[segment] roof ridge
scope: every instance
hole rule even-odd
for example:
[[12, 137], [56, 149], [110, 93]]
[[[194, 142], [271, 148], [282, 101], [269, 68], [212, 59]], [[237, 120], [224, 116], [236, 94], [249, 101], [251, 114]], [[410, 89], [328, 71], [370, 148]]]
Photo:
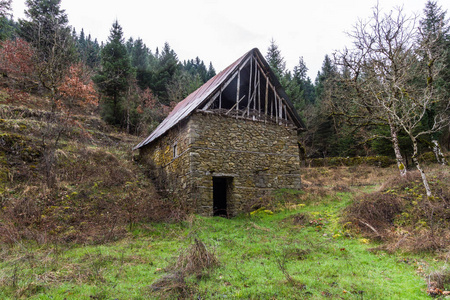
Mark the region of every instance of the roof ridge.
[[282, 90], [281, 85], [260, 52], [257, 48], [253, 48], [209, 80], [176, 105], [169, 114], [149, 136], [133, 148], [133, 150], [138, 149], [150, 143], [163, 135], [174, 126], [187, 117], [213, 95], [216, 90], [218, 89], [233, 76], [236, 69], [241, 67], [242, 64], [247, 61], [247, 57], [251, 55], [258, 57], [262, 61], [264, 68], [268, 70], [269, 76], [268, 80], [272, 81], [277, 90], [285, 100], [293, 115], [293, 119], [296, 119], [298, 127], [304, 127], [303, 123], [292, 105], [288, 99], [286, 93]]

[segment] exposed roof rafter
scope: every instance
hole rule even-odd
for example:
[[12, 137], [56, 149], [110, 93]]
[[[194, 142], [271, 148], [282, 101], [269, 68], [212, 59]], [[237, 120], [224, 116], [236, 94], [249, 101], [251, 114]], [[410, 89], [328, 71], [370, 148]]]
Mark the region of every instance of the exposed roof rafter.
[[[291, 123], [299, 130], [304, 130], [305, 126], [283, 89], [281, 85], [258, 49], [254, 48], [211, 79], [175, 106], [171, 113], [161, 123], [148, 137], [132, 149], [138, 149], [148, 144], [157, 139], [178, 123], [192, 114], [196, 109], [209, 110], [213, 108], [225, 109], [229, 112], [234, 109], [237, 112], [243, 112], [242, 116], [246, 115], [250, 117], [250, 111], [256, 111], [260, 117], [262, 115], [273, 117], [278, 124], [282, 120]], [[234, 96], [227, 96], [227, 93], [234, 93]]]

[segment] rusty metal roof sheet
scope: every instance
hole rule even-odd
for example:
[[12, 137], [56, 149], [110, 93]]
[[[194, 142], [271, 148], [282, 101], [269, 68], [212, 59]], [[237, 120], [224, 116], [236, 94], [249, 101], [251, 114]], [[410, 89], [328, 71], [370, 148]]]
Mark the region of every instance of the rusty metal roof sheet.
[[[229, 66], [212, 78], [199, 88], [177, 104], [171, 112], [147, 138], [133, 148], [135, 150], [147, 145], [161, 136], [181, 121], [186, 118], [213, 95], [220, 87], [224, 83], [233, 75], [234, 71], [242, 65], [246, 61], [248, 57], [255, 54], [262, 58], [263, 57], [258, 49], [254, 48], [245, 54]], [[276, 83], [277, 89], [280, 88], [282, 93], [287, 100], [288, 98], [280, 84], [264, 59], [262, 59], [272, 80]], [[292, 108], [295, 115], [296, 125], [300, 128], [306, 128], [290, 102], [288, 100], [288, 105]]]

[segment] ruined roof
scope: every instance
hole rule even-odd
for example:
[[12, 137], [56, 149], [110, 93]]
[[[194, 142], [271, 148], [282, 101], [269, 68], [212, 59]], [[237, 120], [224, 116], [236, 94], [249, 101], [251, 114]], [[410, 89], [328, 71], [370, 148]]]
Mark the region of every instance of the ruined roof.
[[138, 149], [150, 143], [166, 133], [170, 129], [183, 120], [192, 114], [195, 110], [199, 108], [211, 98], [228, 80], [232, 79], [233, 74], [245, 64], [250, 57], [254, 56], [258, 58], [258, 61], [262, 63], [266, 75], [270, 78], [270, 82], [274, 85], [276, 92], [280, 94], [288, 107], [290, 116], [295, 126], [300, 130], [305, 129], [306, 128], [280, 84], [275, 75], [258, 49], [254, 48], [245, 54], [229, 66], [212, 78], [199, 88], [177, 104], [171, 112], [148, 137], [133, 148], [133, 150]]

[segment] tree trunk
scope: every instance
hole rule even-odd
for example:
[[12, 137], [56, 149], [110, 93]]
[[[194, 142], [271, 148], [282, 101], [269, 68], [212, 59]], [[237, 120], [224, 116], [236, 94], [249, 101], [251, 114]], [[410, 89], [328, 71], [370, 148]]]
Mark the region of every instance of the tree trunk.
[[131, 91], [131, 87], [128, 88], [127, 97], [127, 126], [126, 130], [129, 135], [130, 133], [130, 103]]
[[401, 154], [401, 153], [398, 140], [398, 134], [396, 129], [391, 124], [390, 128], [391, 132], [391, 136], [396, 159], [398, 168], [401, 176], [405, 176], [406, 174], [406, 169], [403, 158]]
[[436, 157], [438, 163], [442, 165], [447, 165], [447, 162], [443, 154], [439, 143], [438, 140], [432, 140], [433, 147], [433, 151]]
[[56, 97], [56, 93], [54, 88], [51, 88], [50, 91], [51, 110], [52, 113], [55, 113], [57, 108]]
[[116, 92], [113, 97], [113, 118], [114, 122], [118, 124], [118, 119], [119, 121], [117, 110], [117, 99], [118, 97]]
[[413, 144], [414, 153], [413, 154], [412, 158], [414, 163], [419, 171], [421, 175], [422, 180], [425, 188], [427, 197], [431, 197], [432, 195], [430, 187], [425, 173], [421, 167], [418, 158], [418, 147], [416, 138], [410, 135], [411, 140]]

